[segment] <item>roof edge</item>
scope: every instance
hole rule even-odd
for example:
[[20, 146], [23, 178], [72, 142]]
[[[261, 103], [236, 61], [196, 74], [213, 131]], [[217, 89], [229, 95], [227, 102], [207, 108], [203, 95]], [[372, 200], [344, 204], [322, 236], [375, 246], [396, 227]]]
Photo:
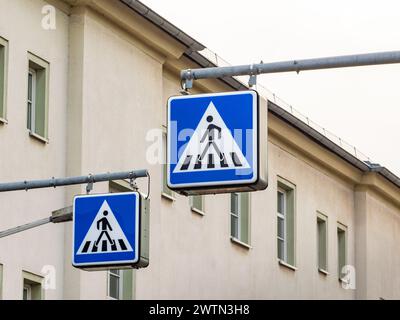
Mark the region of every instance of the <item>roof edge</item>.
[[204, 50], [206, 47], [202, 44], [196, 40], [174, 25], [144, 4], [137, 0], [118, 0], [152, 23], [186, 46], [188, 48], [187, 52], [198, 51]]
[[[317, 143], [363, 172], [375, 172], [379, 174], [400, 189], [400, 178], [385, 167], [368, 163], [360, 160], [304, 122], [299, 119], [272, 101], [268, 100], [269, 111], [310, 138]], [[168, 34], [183, 44], [188, 48], [184, 54], [201, 67], [217, 67], [217, 65], [209, 60], [198, 52], [207, 48], [203, 45], [177, 27], [138, 0], [119, 0], [133, 10], [163, 30]], [[219, 78], [234, 90], [245, 90], [249, 88], [238, 80], [233, 77]]]

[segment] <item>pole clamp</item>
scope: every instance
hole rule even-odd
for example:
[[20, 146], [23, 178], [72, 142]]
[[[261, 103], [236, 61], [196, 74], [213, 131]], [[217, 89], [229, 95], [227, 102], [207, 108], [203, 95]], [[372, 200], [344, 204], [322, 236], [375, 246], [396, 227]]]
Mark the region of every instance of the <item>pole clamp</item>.
[[88, 183], [86, 187], [86, 193], [88, 194], [93, 190], [94, 178], [92, 174], [89, 174], [88, 177]]
[[181, 86], [184, 91], [188, 91], [188, 90], [193, 88], [193, 84], [194, 76], [191, 69], [186, 69], [188, 70], [184, 70], [181, 78], [184, 80], [181, 80]]
[[293, 64], [296, 68], [295, 71], [298, 75], [300, 72], [300, 68], [298, 66], [298, 61], [296, 60], [295, 61], [294, 59]]
[[[248, 84], [250, 88], [251, 88], [256, 85], [257, 85], [257, 75], [261, 74], [259, 68], [255, 67], [255, 64], [251, 64], [250, 66], [249, 77], [250, 75], [249, 79]], [[264, 61], [259, 62], [262, 64], [263, 62]]]
[[129, 185], [135, 192], [138, 191], [138, 187], [136, 183], [136, 175], [135, 177], [134, 172], [130, 172], [129, 177]]

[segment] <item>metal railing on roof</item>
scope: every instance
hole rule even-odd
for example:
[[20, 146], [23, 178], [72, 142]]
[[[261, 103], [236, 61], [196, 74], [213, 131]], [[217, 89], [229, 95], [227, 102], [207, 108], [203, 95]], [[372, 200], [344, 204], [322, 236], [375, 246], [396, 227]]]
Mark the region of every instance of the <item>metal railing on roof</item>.
[[[361, 161], [369, 163], [372, 163], [371, 159], [357, 148], [340, 137], [313, 121], [307, 116], [303, 114], [298, 110], [293, 107], [293, 106], [277, 96], [277, 95], [265, 87], [257, 83], [256, 88], [260, 95], [276, 104], [287, 112], [288, 112], [301, 121], [337, 145], [341, 148]], [[232, 65], [209, 49], [207, 48], [198, 52], [216, 66], [220, 67]], [[248, 76], [235, 76], [234, 78], [247, 87]]]

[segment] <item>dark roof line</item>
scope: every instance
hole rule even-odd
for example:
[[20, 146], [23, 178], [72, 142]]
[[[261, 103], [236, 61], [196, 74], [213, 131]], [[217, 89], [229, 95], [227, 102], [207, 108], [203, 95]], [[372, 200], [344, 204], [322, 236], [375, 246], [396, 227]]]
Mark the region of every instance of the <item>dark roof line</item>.
[[162, 17], [157, 13], [139, 1], [135, 0], [119, 0], [123, 3], [129, 7], [149, 21], [157, 26], [174, 38], [183, 44], [188, 48], [187, 52], [204, 50], [206, 47], [196, 40], [168, 21]]
[[[330, 151], [363, 172], [376, 172], [399, 188], [400, 188], [400, 178], [386, 168], [376, 164], [371, 163], [367, 161], [362, 161], [357, 158], [320, 133], [273, 102], [269, 101], [268, 105], [269, 111], [283, 120], [310, 138], [317, 143]], [[216, 65], [198, 52], [207, 48], [206, 47], [175, 26], [138, 0], [119, 0], [139, 14], [174, 38], [187, 47], [185, 55], [201, 67], [215, 67]], [[244, 90], [248, 89], [245, 85], [238, 80], [232, 77], [228, 77], [219, 79], [235, 90]]]
[[289, 112], [280, 107], [276, 104], [268, 100], [268, 107], [270, 112], [297, 129], [315, 142], [329, 150], [347, 162], [351, 164], [360, 170], [364, 172], [369, 170], [368, 164], [358, 159], [348, 152], [333, 142], [328, 138], [309, 126], [304, 122], [300, 120], [293, 115]]

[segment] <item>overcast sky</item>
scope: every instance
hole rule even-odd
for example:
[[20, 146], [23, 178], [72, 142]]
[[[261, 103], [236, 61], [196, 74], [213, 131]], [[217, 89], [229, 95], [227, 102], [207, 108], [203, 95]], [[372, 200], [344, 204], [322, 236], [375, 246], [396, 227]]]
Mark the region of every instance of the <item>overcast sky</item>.
[[[310, 0], [249, 0], [245, 1], [233, 0], [141, 0], [145, 4], [232, 64], [248, 64], [261, 61], [268, 62], [348, 54], [400, 50], [400, 2], [396, 0], [371, 1], [367, 0], [340, 0], [332, 1]], [[322, 126], [354, 145], [375, 162], [380, 163], [400, 177], [400, 64], [371, 67], [363, 67], [295, 73], [287, 73], [259, 76], [259, 82], [284, 100]]]

